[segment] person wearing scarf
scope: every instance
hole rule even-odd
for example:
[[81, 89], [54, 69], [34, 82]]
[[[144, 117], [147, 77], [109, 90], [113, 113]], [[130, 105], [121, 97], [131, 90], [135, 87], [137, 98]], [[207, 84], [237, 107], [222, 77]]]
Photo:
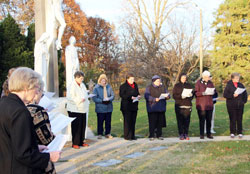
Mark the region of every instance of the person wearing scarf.
[[[240, 74], [238, 73], [233, 73], [231, 76], [231, 80], [229, 81], [228, 82], [224, 90], [224, 96], [226, 99], [227, 110], [229, 115], [230, 121], [230, 134], [231, 138], [233, 138], [238, 134], [240, 139], [241, 138], [243, 137], [242, 130], [242, 122], [244, 110], [244, 105], [247, 101], [247, 94], [246, 89], [243, 93], [239, 94], [236, 94], [235, 92], [237, 88], [240, 88], [245, 89], [244, 85], [243, 84], [239, 82], [240, 78]], [[237, 130], [236, 128], [237, 126]]]
[[[135, 133], [135, 127], [137, 114], [138, 106], [138, 101], [140, 98], [140, 96], [137, 84], [134, 81], [134, 77], [132, 74], [128, 74], [126, 78], [126, 81], [120, 87], [119, 94], [121, 98], [121, 104], [120, 109], [123, 115], [124, 121], [124, 139], [127, 140], [136, 140]], [[134, 100], [137, 99], [136, 101]]]
[[81, 145], [82, 146], [85, 147], [89, 146], [89, 145], [85, 143], [85, 135], [87, 118], [87, 114], [89, 110], [89, 104], [87, 88], [83, 82], [84, 78], [84, 73], [80, 71], [76, 71], [74, 75], [74, 79], [68, 90], [67, 95], [67, 109], [69, 116], [75, 118], [71, 123], [72, 143], [72, 147], [75, 149], [79, 149]]
[[97, 114], [97, 124], [98, 139], [102, 139], [103, 133], [104, 131], [103, 126], [104, 121], [105, 123], [105, 137], [110, 139], [114, 138], [111, 135], [111, 117], [113, 109], [113, 105], [112, 102], [114, 99], [114, 93], [111, 86], [108, 84], [108, 80], [106, 75], [105, 74], [101, 74], [98, 80], [98, 83], [94, 88], [92, 93], [96, 95], [92, 98], [95, 103], [95, 111]]
[[166, 98], [162, 99], [158, 98], [163, 94], [168, 93], [167, 89], [163, 86], [161, 82], [161, 78], [157, 75], [152, 76], [152, 83], [148, 86], [147, 87], [144, 96], [146, 100], [146, 105], [148, 114], [149, 128], [149, 139], [150, 141], [154, 140], [155, 136], [155, 132], [156, 133], [156, 137], [161, 140], [163, 140], [162, 133], [162, 127], [166, 127], [166, 120], [165, 116], [166, 108], [166, 100], [171, 98], [169, 94]]
[[179, 136], [180, 140], [185, 140], [183, 139], [189, 140], [188, 132], [189, 128], [191, 111], [192, 111], [192, 107], [193, 91], [192, 92], [187, 98], [187, 96], [183, 96], [182, 93], [184, 89], [192, 89], [192, 85], [187, 82], [187, 75], [185, 74], [181, 74], [179, 79], [179, 83], [176, 84], [173, 89], [173, 97], [175, 100], [175, 110], [178, 128]]
[[214, 88], [214, 86], [210, 79], [211, 74], [210, 73], [209, 71], [204, 71], [202, 74], [202, 78], [197, 81], [195, 85], [196, 104], [196, 108], [198, 113], [199, 118], [200, 134], [200, 139], [204, 139], [204, 131], [205, 119], [206, 121], [206, 128], [207, 138], [212, 139], [213, 139], [213, 136], [211, 134], [211, 122], [213, 110], [213, 96], [215, 92], [216, 94], [216, 90], [215, 89], [213, 94], [206, 94], [206, 88]]

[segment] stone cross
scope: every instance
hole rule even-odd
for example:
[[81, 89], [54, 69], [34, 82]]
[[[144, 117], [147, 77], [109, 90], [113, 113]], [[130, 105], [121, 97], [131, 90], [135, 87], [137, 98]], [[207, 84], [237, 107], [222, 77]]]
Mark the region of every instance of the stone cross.
[[36, 42], [44, 32], [48, 32], [51, 36], [50, 44], [48, 45], [49, 55], [50, 55], [49, 60], [48, 70], [47, 77], [47, 91], [51, 92], [55, 92], [55, 96], [59, 97], [59, 91], [58, 70], [58, 58], [56, 46], [57, 32], [57, 31], [56, 27], [52, 28], [56, 24], [54, 19], [53, 18], [53, 10], [50, 4], [52, 0], [35, 0], [35, 32]]

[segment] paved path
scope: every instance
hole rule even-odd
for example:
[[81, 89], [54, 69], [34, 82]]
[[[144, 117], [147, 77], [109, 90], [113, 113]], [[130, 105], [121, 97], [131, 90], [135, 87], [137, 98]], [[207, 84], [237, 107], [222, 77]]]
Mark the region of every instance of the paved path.
[[[116, 151], [123, 147], [130, 145], [135, 145], [132, 147], [138, 148], [142, 145], [149, 144], [159, 144], [163, 145], [165, 144], [180, 143], [203, 142], [208, 141], [212, 142], [219, 141], [234, 141], [245, 140], [250, 141], [250, 135], [246, 135], [242, 140], [237, 137], [233, 139], [228, 136], [215, 136], [213, 140], [205, 138], [206, 139], [202, 140], [198, 137], [191, 137], [189, 141], [185, 140], [182, 141], [177, 138], [166, 138], [163, 140], [157, 140], [151, 141], [147, 138], [141, 138], [135, 141], [127, 141], [121, 138], [105, 139], [98, 140], [90, 131], [87, 135], [92, 135], [89, 137], [89, 141], [90, 147], [82, 147], [78, 150], [71, 148], [71, 143], [69, 142], [67, 147], [63, 149], [62, 157], [59, 162], [56, 163], [56, 169], [58, 174], [74, 174], [78, 173], [78, 169], [79, 165], [82, 168], [92, 165], [94, 163], [101, 161], [105, 154], [106, 157]], [[106, 151], [108, 153], [102, 153]]]

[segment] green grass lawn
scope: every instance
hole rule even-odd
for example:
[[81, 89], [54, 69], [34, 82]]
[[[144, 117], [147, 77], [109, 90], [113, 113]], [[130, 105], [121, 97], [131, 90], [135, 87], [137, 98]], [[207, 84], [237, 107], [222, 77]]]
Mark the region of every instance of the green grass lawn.
[[122, 163], [114, 166], [104, 167], [96, 167], [90, 166], [79, 171], [79, 173], [90, 174], [147, 174], [151, 173], [158, 174], [229, 174], [245, 174], [250, 173], [250, 153], [249, 151], [250, 145], [248, 141], [228, 141], [226, 142], [217, 142], [175, 143], [167, 146], [169, 148], [158, 151], [150, 151], [149, 149], [156, 146], [166, 146], [165, 144], [142, 144], [137, 151], [144, 153], [144, 156], [133, 159], [127, 159], [123, 157], [127, 149], [135, 148], [133, 147], [137, 145], [131, 145], [112, 152], [105, 158], [104, 154], [103, 161], [112, 158], [117, 158], [123, 161]]
[[[215, 128], [216, 133], [215, 136], [224, 135], [229, 135], [229, 117], [227, 112], [226, 105], [225, 101], [218, 101], [216, 104]], [[167, 106], [166, 116], [167, 124], [167, 128], [163, 128], [163, 137], [174, 137], [178, 136], [178, 132], [175, 112], [174, 109], [174, 101], [168, 101]], [[135, 132], [137, 136], [144, 137], [148, 137], [148, 120], [146, 108], [146, 103], [143, 101], [139, 102], [139, 107], [136, 124], [136, 130]], [[123, 118], [122, 114], [120, 110], [120, 102], [113, 102], [114, 109], [112, 115], [112, 128], [111, 132], [113, 136], [122, 137], [123, 133]], [[199, 121], [196, 108], [195, 107], [195, 103], [193, 103], [193, 107], [190, 124], [189, 135], [192, 136], [199, 136]], [[245, 136], [250, 134], [250, 103], [248, 102], [245, 106], [243, 120], [243, 127]], [[94, 110], [95, 109], [95, 105], [92, 101], [90, 105], [90, 110], [88, 124], [91, 129], [96, 135], [97, 129], [97, 118], [96, 114]]]

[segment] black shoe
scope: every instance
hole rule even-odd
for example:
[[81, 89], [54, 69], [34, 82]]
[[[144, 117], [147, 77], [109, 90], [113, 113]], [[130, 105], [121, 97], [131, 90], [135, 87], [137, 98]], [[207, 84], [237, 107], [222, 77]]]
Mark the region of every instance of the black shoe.
[[135, 137], [133, 137], [132, 140], [137, 140], [137, 138]]
[[207, 135], [207, 138], [212, 139], [213, 139], [213, 136], [211, 135]]
[[202, 135], [201, 134], [200, 139], [204, 139], [204, 135]]

